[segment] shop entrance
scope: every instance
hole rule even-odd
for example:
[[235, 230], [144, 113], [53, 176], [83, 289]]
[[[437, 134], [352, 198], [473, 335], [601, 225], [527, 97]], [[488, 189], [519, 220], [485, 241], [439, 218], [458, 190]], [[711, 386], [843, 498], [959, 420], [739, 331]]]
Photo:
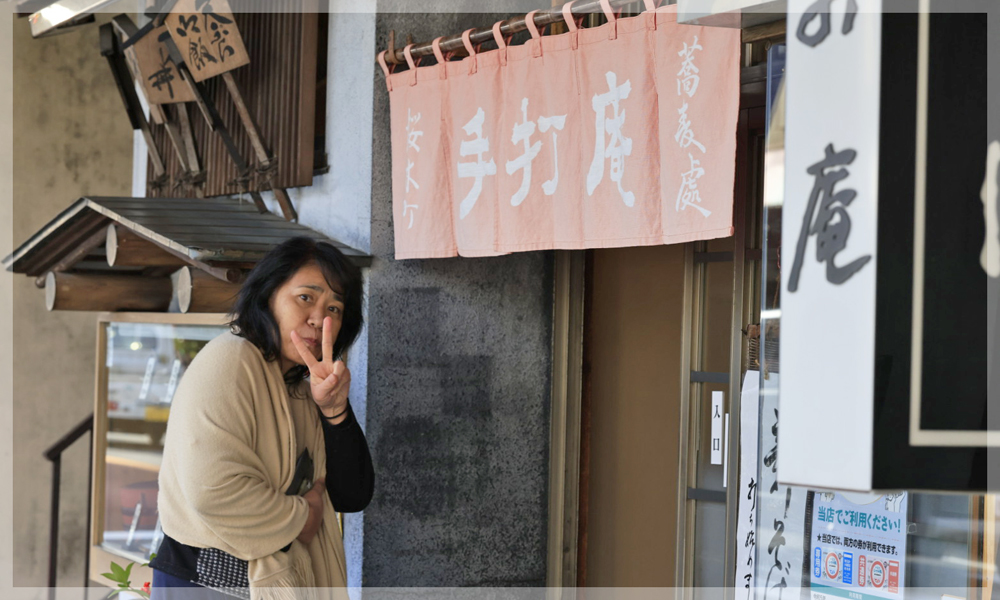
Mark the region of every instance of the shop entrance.
[[681, 387], [680, 363], [683, 350], [685, 289], [685, 249], [683, 245], [594, 250], [588, 256], [587, 289], [584, 346], [583, 422], [585, 429], [582, 465], [589, 465], [589, 477], [585, 476], [581, 499], [580, 578], [587, 586], [608, 587], [631, 586], [674, 587], [674, 563], [676, 544]]
[[728, 238], [680, 245], [591, 250], [587, 252], [584, 307], [581, 469], [577, 585], [592, 587], [657, 587], [716, 588], [732, 584], [738, 481], [732, 440], [739, 439], [737, 423], [719, 433], [722, 461], [713, 462], [712, 394], [722, 392], [722, 412], [738, 423], [741, 382], [752, 358], [748, 325], [759, 323], [760, 287], [760, 207], [762, 203], [765, 63], [743, 68], [734, 199], [734, 235]]

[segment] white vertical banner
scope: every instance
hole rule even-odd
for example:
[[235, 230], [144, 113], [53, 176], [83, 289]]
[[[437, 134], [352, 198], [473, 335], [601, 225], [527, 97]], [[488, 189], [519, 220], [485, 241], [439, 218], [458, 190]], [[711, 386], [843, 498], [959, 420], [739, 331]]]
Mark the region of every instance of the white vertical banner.
[[778, 484], [779, 463], [792, 459], [784, 446], [779, 455], [778, 432], [788, 426], [778, 408], [778, 399], [774, 389], [780, 382], [779, 374], [771, 372], [769, 376], [770, 382], [760, 395], [761, 411], [760, 428], [759, 480], [757, 491], [759, 527], [756, 536], [758, 547], [755, 577], [755, 586], [758, 591], [757, 600], [787, 600], [798, 597], [803, 584], [803, 571], [804, 553], [809, 541], [805, 539], [807, 490], [804, 488]]
[[756, 558], [756, 533], [757, 527], [756, 516], [758, 484], [759, 407], [759, 371], [749, 370], [745, 374], [741, 391], [740, 408], [740, 435], [739, 446], [740, 452], [738, 502], [738, 513], [736, 565], [736, 600], [754, 600], [754, 577]]
[[724, 395], [722, 391], [712, 391], [711, 442], [711, 465], [721, 465], [723, 454], [722, 442], [723, 430], [723, 407], [722, 407]]
[[811, 0], [789, 0], [788, 21], [785, 189], [782, 222], [782, 362], [780, 446], [783, 458], [778, 476], [782, 483], [866, 491], [871, 487], [872, 457], [877, 221], [881, 55], [881, 2], [847, 3], [818, 3]]

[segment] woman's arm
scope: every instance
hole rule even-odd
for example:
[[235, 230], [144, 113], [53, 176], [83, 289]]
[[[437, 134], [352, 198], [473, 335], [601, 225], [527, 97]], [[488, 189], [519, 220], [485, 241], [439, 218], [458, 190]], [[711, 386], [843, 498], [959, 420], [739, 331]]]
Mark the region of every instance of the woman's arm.
[[342, 513], [362, 511], [369, 503], [372, 498], [374, 489], [374, 473], [371, 457], [365, 436], [351, 409], [348, 405], [348, 416], [340, 423], [332, 426], [321, 414], [326, 451], [326, 488], [335, 510]]

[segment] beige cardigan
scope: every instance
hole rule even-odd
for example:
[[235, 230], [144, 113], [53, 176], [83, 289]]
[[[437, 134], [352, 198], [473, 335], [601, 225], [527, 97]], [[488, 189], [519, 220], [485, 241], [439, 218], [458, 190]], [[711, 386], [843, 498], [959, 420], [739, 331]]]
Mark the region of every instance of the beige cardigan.
[[[307, 546], [296, 540], [309, 515], [305, 498], [283, 494], [291, 483], [296, 457], [307, 447], [314, 461], [316, 480], [326, 474], [326, 455], [322, 427], [306, 382], [298, 385], [289, 396], [278, 361], [267, 362], [251, 342], [227, 332], [207, 344], [187, 369], [172, 401], [159, 480], [158, 509], [164, 533], [184, 544], [201, 548], [215, 548], [247, 561], [251, 598], [347, 598], [345, 558], [341, 534], [329, 496], [324, 494], [324, 518], [319, 532]], [[279, 550], [290, 543], [287, 553]]]

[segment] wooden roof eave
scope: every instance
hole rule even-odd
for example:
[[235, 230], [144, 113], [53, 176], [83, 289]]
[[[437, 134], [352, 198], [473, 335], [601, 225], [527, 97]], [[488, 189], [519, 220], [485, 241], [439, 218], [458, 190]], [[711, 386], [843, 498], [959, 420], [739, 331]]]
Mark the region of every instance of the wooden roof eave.
[[[249, 206], [235, 205], [227, 199], [157, 200], [155, 204], [144, 198], [83, 198], [76, 201], [2, 261], [8, 271], [37, 277], [36, 284], [50, 271], [67, 271], [84, 261], [96, 250], [101, 248], [99, 236], [112, 223], [119, 224], [190, 265], [225, 281], [239, 281], [242, 270], [251, 267], [274, 245], [292, 235], [304, 235], [333, 244], [359, 266], [371, 266], [371, 257], [303, 226], [287, 227], [286, 222], [272, 215], [261, 215]], [[208, 220], [208, 225], [193, 225], [191, 229], [201, 229], [201, 236], [209, 236], [218, 243], [212, 248], [203, 248], [196, 235], [170, 234], [175, 238], [190, 240], [186, 244], [161, 233], [137, 220], [140, 216], [151, 223], [169, 221], [170, 211], [190, 212], [188, 222], [201, 224]], [[225, 227], [230, 217], [249, 227], [246, 234], [220, 235], [211, 232]], [[218, 238], [232, 238], [233, 242], [218, 242]], [[110, 272], [130, 270], [109, 268]]]

